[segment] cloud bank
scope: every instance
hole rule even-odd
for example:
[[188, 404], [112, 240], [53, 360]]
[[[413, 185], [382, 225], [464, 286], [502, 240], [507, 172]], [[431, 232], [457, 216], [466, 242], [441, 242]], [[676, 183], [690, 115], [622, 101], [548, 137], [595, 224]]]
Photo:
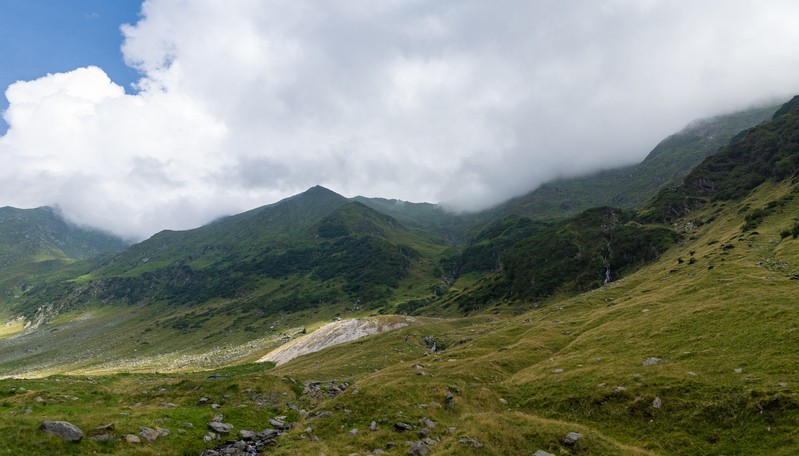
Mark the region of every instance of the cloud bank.
[[697, 2], [619, 0], [566, 2], [409, 0], [191, 1], [145, 0], [139, 23], [122, 26], [124, 61], [142, 74], [134, 94], [127, 94], [98, 67], [88, 67], [11, 85], [5, 92], [10, 104], [4, 115], [10, 129], [0, 140], [0, 204], [22, 207], [57, 204], [70, 219], [139, 240], [161, 229], [187, 229], [217, 217], [269, 203], [319, 183], [345, 195], [383, 196], [415, 201], [444, 201], [459, 209], [478, 210], [533, 189], [549, 179], [639, 161], [659, 140], [696, 118], [732, 111], [799, 92], [799, 4], [793, 1], [710, 0]]

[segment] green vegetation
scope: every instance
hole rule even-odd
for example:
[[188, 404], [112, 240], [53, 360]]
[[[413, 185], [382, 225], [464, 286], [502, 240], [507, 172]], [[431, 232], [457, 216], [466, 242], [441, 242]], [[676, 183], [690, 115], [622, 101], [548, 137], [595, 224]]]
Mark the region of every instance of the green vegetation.
[[[555, 454], [607, 455], [696, 454], [794, 454], [799, 446], [799, 367], [796, 363], [799, 329], [796, 286], [799, 275], [799, 200], [794, 157], [798, 155], [799, 98], [776, 112], [771, 122], [752, 128], [691, 172], [681, 186], [660, 191], [647, 206], [634, 210], [599, 206], [558, 221], [538, 221], [523, 215], [497, 217], [495, 212], [458, 220], [431, 206], [361, 198], [354, 202], [318, 186], [292, 198], [185, 232], [164, 232], [123, 252], [82, 261], [57, 253], [48, 261], [30, 261], [49, 250], [12, 254], [0, 280], [5, 289], [0, 346], [0, 452], [42, 454], [196, 454], [225, 442], [203, 439], [216, 412], [237, 429], [264, 430], [277, 415], [297, 424], [279, 438], [269, 454], [365, 454], [379, 448], [390, 454], [408, 454], [407, 442], [429, 439], [430, 454], [530, 454], [539, 449]], [[410, 326], [322, 350], [277, 366], [250, 363], [276, 347], [335, 319], [394, 313], [420, 314]], [[42, 420], [69, 420], [89, 434], [80, 444], [69, 444], [36, 430]], [[127, 443], [123, 437], [157, 425], [171, 432], [153, 442]], [[91, 439], [98, 425], [115, 424], [105, 441]], [[686, 137], [674, 137], [666, 145], [692, 148]], [[563, 443], [569, 431], [583, 436], [574, 446]], [[416, 427], [411, 433], [394, 430], [397, 421]], [[319, 395], [311, 382], [323, 382]], [[334, 393], [328, 385], [346, 385]]]

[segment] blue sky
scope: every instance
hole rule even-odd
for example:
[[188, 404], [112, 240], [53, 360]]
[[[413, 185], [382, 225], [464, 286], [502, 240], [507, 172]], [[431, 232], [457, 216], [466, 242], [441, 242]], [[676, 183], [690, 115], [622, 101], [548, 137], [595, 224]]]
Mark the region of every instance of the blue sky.
[[[137, 72], [124, 64], [120, 47], [122, 40], [120, 26], [124, 23], [136, 23], [142, 0], [0, 0], [0, 89], [4, 93], [9, 84], [19, 80], [33, 80], [51, 73], [71, 71], [77, 68], [93, 65], [103, 68], [113, 81], [131, 91], [130, 84], [139, 78]], [[0, 110], [6, 110], [8, 103], [4, 95], [0, 101]], [[7, 126], [3, 123], [0, 129], [5, 130]]]

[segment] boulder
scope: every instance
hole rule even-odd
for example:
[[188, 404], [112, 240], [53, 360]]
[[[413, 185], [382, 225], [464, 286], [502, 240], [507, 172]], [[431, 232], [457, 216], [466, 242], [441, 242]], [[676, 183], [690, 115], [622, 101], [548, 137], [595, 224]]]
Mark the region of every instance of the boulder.
[[147, 427], [144, 427], [140, 429], [139, 435], [142, 440], [150, 442], [157, 440], [161, 435], [161, 434], [158, 430]]
[[208, 428], [216, 433], [226, 435], [230, 433], [233, 427], [233, 425], [226, 423], [222, 423], [217, 421], [213, 421], [208, 423]]
[[401, 422], [398, 422], [394, 424], [394, 429], [398, 432], [410, 431], [414, 429], [410, 424], [405, 423]]
[[425, 443], [421, 442], [416, 442], [411, 445], [411, 447], [408, 452], [408, 456], [427, 456], [429, 453], [429, 447]]
[[66, 421], [44, 421], [38, 428], [48, 434], [57, 436], [63, 439], [63, 440], [76, 443], [81, 441], [84, 435], [83, 431], [76, 426]]
[[582, 435], [578, 433], [574, 432], [569, 432], [566, 436], [564, 440], [564, 444], [570, 446], [574, 445], [576, 442], [582, 438]]

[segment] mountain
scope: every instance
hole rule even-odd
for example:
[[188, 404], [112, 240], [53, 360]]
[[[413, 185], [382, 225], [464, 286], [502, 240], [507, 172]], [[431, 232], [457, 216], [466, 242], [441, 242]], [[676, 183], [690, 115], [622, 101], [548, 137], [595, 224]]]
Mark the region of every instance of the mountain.
[[77, 226], [68, 222], [54, 209], [47, 207], [32, 209], [20, 209], [4, 206], [0, 211], [0, 268], [28, 262], [52, 260], [84, 259], [101, 253], [121, 251], [129, 245], [121, 239], [101, 231]]
[[231, 303], [237, 315], [255, 312], [270, 314], [283, 311], [299, 311], [328, 304], [355, 302], [373, 309], [389, 304], [401, 282], [408, 281], [430, 287], [437, 283], [441, 274], [435, 262], [436, 254], [445, 247], [406, 228], [393, 218], [321, 187], [314, 187], [299, 195], [191, 230], [181, 232], [163, 231], [115, 256], [87, 266], [79, 277], [53, 280], [28, 292], [17, 308], [30, 316], [47, 303], [59, 302], [63, 311], [96, 301], [134, 304], [161, 303], [166, 306], [199, 306], [218, 300], [247, 301], [246, 308]]
[[[37, 281], [14, 300], [29, 321], [49, 320], [35, 331], [16, 318], [0, 327], [0, 449], [15, 453], [196, 454], [232, 453], [249, 445], [269, 446], [269, 454], [490, 454], [673, 455], [684, 454], [749, 454], [794, 455], [799, 442], [799, 368], [795, 362], [799, 336], [796, 285], [799, 278], [799, 160], [799, 98], [794, 99], [694, 168], [678, 186], [660, 190], [651, 201], [633, 210], [600, 206], [557, 221], [543, 221], [513, 214], [488, 221], [460, 247], [444, 243], [431, 224], [414, 223], [413, 210], [396, 209], [396, 217], [318, 187], [283, 201], [184, 232], [164, 232], [117, 255], [81, 261]], [[400, 318], [407, 326], [301, 356], [280, 365], [250, 363], [283, 343], [340, 318], [374, 317], [390, 325], [400, 312], [426, 315]], [[90, 434], [78, 444], [39, 431], [43, 420], [69, 420]], [[210, 428], [235, 430], [228, 435], [209, 434]], [[402, 206], [388, 200], [370, 203]]]
[[703, 120], [694, 121], [683, 129], [660, 142], [640, 164], [598, 172], [587, 176], [562, 179], [547, 183], [527, 194], [513, 199], [489, 211], [489, 219], [513, 214], [527, 216], [539, 219], [562, 218], [593, 207], [608, 206], [630, 208], [641, 206], [661, 188], [679, 184], [686, 175], [705, 158], [714, 154], [744, 131], [769, 119], [780, 106], [768, 106]]

